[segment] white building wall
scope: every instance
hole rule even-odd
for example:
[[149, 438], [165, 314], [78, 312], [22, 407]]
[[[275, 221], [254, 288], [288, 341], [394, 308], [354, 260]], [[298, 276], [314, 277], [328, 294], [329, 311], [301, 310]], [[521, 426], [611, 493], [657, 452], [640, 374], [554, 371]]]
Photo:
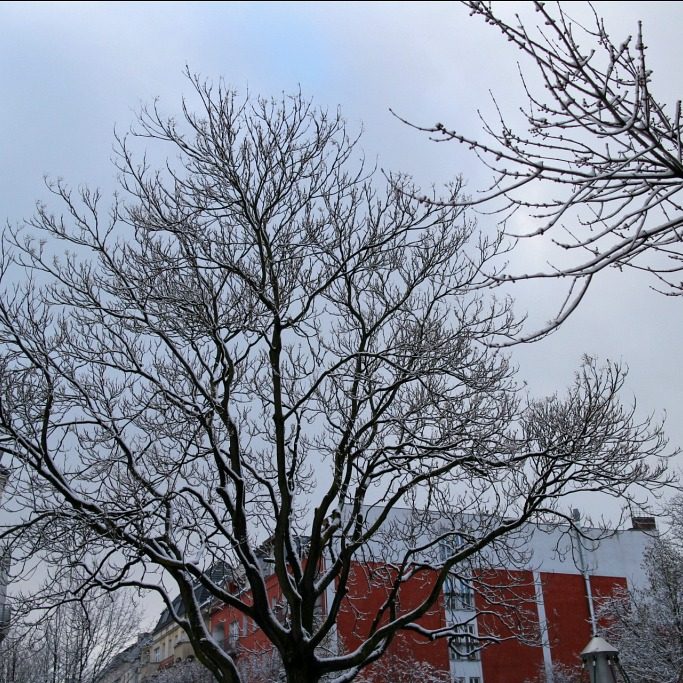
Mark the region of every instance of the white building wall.
[[581, 564], [577, 544], [581, 541], [586, 570], [589, 575], [625, 577], [630, 587], [638, 588], [646, 586], [646, 577], [642, 564], [645, 551], [653, 539], [653, 533], [634, 529], [613, 531], [607, 536], [600, 538], [605, 532], [594, 529], [588, 529], [583, 532], [595, 539], [578, 539], [565, 528], [556, 527], [552, 529], [538, 529], [533, 531], [529, 544], [531, 554], [528, 564], [530, 569], [543, 572], [566, 573], [581, 573]]

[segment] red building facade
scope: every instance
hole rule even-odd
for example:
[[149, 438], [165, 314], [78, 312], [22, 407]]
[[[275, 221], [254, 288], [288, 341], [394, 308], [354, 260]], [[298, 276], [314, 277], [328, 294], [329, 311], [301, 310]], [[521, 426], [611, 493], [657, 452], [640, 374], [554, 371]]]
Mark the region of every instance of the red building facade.
[[[398, 683], [398, 673], [409, 668], [426, 673], [418, 679], [428, 682], [427, 671], [434, 675], [433, 679], [460, 683], [530, 683], [534, 681], [551, 683], [559, 668], [574, 669], [580, 664], [579, 654], [591, 637], [592, 621], [598, 613], [601, 601], [630, 586], [642, 585], [644, 578], [641, 566], [643, 553], [651, 539], [652, 529], [634, 529], [615, 533], [599, 542], [585, 542], [577, 555], [575, 541], [562, 529], [544, 528], [531, 533], [528, 566], [520, 568], [493, 567], [476, 573], [468, 583], [455, 579], [448, 582], [440, 599], [420, 622], [429, 630], [459, 624], [457, 638], [431, 641], [412, 632], [399, 634], [382, 660], [364, 671], [364, 680], [374, 683]], [[238, 657], [250, 683], [267, 683], [277, 679], [278, 663], [267, 640], [249, 619], [229, 608], [219, 606], [209, 615], [212, 635]], [[337, 621], [334, 647], [340, 652], [352, 650], [361, 642], [384, 597], [382, 581], [372, 578], [387, 570], [382, 564], [365, 562], [353, 567], [343, 609]], [[426, 570], [412, 579], [401, 591], [401, 608], [410, 609], [430, 587], [434, 575]], [[277, 612], [281, 604], [276, 577], [270, 576], [267, 584], [272, 607]], [[327, 609], [323, 600], [321, 611]]]

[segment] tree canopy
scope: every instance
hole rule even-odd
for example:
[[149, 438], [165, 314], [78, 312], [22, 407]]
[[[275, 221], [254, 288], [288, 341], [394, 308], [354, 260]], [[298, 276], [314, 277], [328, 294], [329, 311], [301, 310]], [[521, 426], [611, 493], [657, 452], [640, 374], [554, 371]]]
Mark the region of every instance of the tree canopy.
[[[318, 110], [300, 95], [277, 99], [249, 98], [193, 78], [198, 111], [186, 101], [181, 118], [165, 118], [156, 105], [142, 112], [135, 135], [118, 139], [120, 193], [106, 209], [97, 190], [71, 191], [62, 180], [49, 185], [62, 212], [41, 203], [34, 218], [4, 231], [0, 269], [0, 454], [10, 473], [7, 505], [14, 509], [0, 536], [13, 544], [15, 574], [42, 557], [53, 567], [78, 567], [81, 592], [130, 586], [158, 592], [193, 644], [198, 658], [221, 682], [241, 681], [234, 657], [208, 632], [198, 591], [245, 614], [271, 642], [290, 682], [349, 681], [386, 651], [399, 632], [412, 632], [431, 639], [455, 636], [458, 624], [429, 631], [419, 621], [439, 599], [444, 582], [486, 552], [492, 553], [529, 522], [567, 520], [563, 500], [574, 491], [600, 491], [629, 504], [667, 482], [662, 429], [619, 402], [623, 371], [587, 358], [566, 395], [531, 401], [519, 390], [507, 357], [492, 344], [517, 332], [509, 301], [495, 299], [484, 287], [484, 265], [499, 252], [500, 240], [484, 236], [457, 202], [457, 183], [441, 201], [425, 204], [407, 176], [378, 180], [366, 166], [340, 115]], [[386, 597], [357, 646], [344, 652], [330, 645], [354, 562], [385, 562]], [[402, 587], [426, 571], [431, 587], [416, 604], [401, 603]], [[275, 575], [284, 610], [273, 611], [265, 582]], [[142, 139], [168, 160], [156, 164], [136, 147]], [[183, 614], [174, 611], [170, 591], [181, 594]], [[397, 521], [391, 515], [399, 506], [410, 510]], [[323, 594], [329, 597], [324, 614], [318, 609]]]
[[[438, 140], [456, 142], [471, 149], [491, 172], [490, 185], [458, 201], [498, 217], [500, 228], [521, 252], [531, 242], [548, 253], [548, 263], [541, 270], [517, 271], [500, 261], [488, 270], [492, 284], [531, 279], [561, 278], [568, 283], [566, 296], [548, 325], [518, 338], [526, 341], [542, 337], [562, 323], [578, 306], [597, 274], [607, 268], [636, 268], [651, 275], [654, 287], [668, 294], [680, 294], [683, 167], [680, 101], [665, 104], [653, 89], [653, 74], [646, 60], [647, 45], [641, 23], [624, 40], [614, 39], [594, 6], [533, 1], [537, 22], [516, 15], [511, 19], [491, 2], [463, 1], [472, 14], [497, 29], [520, 54], [520, 86], [525, 99], [520, 122], [504, 104], [496, 101], [496, 118], [482, 120], [482, 136], [468, 136], [447, 123], [424, 128]], [[579, 8], [588, 10], [589, 20], [571, 17]]]

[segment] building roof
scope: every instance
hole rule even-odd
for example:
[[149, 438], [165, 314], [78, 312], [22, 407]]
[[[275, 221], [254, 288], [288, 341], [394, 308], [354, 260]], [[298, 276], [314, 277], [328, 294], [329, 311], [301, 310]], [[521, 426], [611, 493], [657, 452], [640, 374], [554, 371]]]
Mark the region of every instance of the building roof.
[[[233, 576], [234, 572], [230, 566], [223, 562], [216, 562], [207, 571], [208, 578], [215, 583], [220, 584], [224, 582], [229, 578]], [[213, 597], [209, 591], [196, 580], [193, 584], [194, 591], [198, 602], [200, 606], [208, 603]], [[172, 623], [174, 623], [170, 610], [166, 607], [161, 614], [157, 623], [154, 628], [152, 633], [156, 633]], [[183, 616], [186, 612], [186, 607], [179, 593], [172, 601], [172, 607], [174, 612], [179, 616]]]
[[142, 648], [150, 642], [151, 634], [146, 632], [139, 634], [137, 641], [115, 655], [109, 662], [97, 678], [98, 681], [102, 680], [107, 674], [125, 665], [129, 665], [139, 659]]

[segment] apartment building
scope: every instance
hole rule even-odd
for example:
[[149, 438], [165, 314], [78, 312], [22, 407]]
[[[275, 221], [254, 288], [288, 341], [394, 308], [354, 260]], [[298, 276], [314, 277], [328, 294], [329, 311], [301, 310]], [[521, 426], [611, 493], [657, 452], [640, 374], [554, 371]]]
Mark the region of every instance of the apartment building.
[[[525, 561], [508, 566], [494, 562], [484, 562], [467, 575], [454, 575], [446, 581], [441, 597], [420, 622], [429, 631], [454, 626], [455, 636], [432, 641], [413, 632], [398, 634], [384, 657], [361, 674], [365, 683], [395, 683], [403, 678], [395, 673], [409, 669], [420, 672], [420, 680], [459, 683], [529, 683], [536, 680], [551, 683], [558, 668], [573, 669], [580, 665], [579, 654], [600, 626], [600, 603], [626, 588], [644, 586], [646, 579], [642, 566], [642, 557], [656, 530], [653, 518], [635, 518], [632, 528], [606, 534], [596, 529], [584, 529], [581, 539], [567, 526], [527, 526], [516, 554]], [[213, 637], [236, 659], [247, 683], [273, 683], [281, 677], [279, 658], [264, 635], [252, 620], [230, 607], [206, 597], [204, 604], [207, 623]], [[386, 562], [360, 560], [353, 565], [342, 609], [332, 638], [324, 646], [335, 652], [350, 651], [363, 639], [386, 594], [381, 578], [390, 568], [389, 557]], [[165, 610], [145, 646], [140, 651], [140, 682], [153, 680], [155, 673], [194, 656], [188, 638]], [[422, 571], [402, 588], [401, 609], [409, 610], [433, 585], [434, 572]], [[265, 561], [266, 587], [273, 612], [286, 620], [286, 608], [275, 574], [268, 574]], [[323, 617], [334, 588], [320, 600], [319, 611]], [[177, 597], [173, 606], [181, 615], [184, 610]], [[236, 588], [235, 577], [224, 576]], [[398, 516], [409, 511], [395, 511]]]
[[[599, 603], [630, 587], [644, 585], [645, 577], [641, 565], [644, 552], [656, 531], [653, 519], [639, 519], [631, 528], [606, 535], [599, 529], [584, 529], [581, 541], [567, 526], [527, 527], [524, 539], [524, 566], [481, 566], [468, 579], [455, 575], [446, 582], [441, 598], [419, 623], [427, 629], [434, 630], [456, 624], [456, 637], [432, 641], [413, 633], [400, 633], [381, 662], [368, 668], [362, 676], [373, 683], [394, 683], [392, 669], [417, 665], [453, 683], [527, 683], [534, 680], [551, 681], [558, 667], [569, 669], [580, 666], [579, 654], [589, 641], [594, 629], [600, 630]], [[228, 606], [214, 606], [209, 618], [212, 635], [241, 663], [244, 671], [254, 670], [253, 683], [277, 679], [278, 661], [265, 637], [252, 621]], [[339, 651], [350, 651], [362, 641], [386, 593], [377, 578], [387, 566], [379, 562], [359, 562], [353, 566], [341, 614], [337, 622], [334, 647]], [[423, 572], [402, 590], [401, 607], [409, 610], [431, 586], [429, 572]], [[275, 575], [265, 581], [275, 614], [285, 609]], [[324, 599], [319, 609], [326, 611]]]

